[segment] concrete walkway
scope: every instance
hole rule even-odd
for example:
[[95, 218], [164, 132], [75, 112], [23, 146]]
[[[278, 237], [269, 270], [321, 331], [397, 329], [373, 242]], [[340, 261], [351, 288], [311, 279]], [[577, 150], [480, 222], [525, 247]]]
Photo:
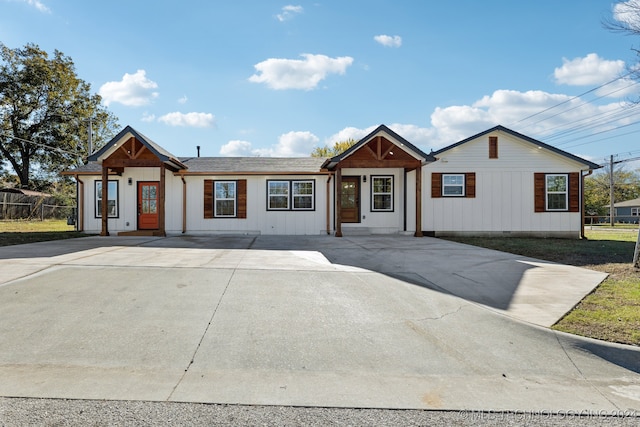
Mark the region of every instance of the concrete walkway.
[[362, 236], [338, 239], [326, 236], [303, 237], [233, 236], [203, 237], [183, 236], [166, 238], [88, 238], [0, 248], [0, 396], [173, 401], [310, 406], [545, 411], [605, 411], [640, 410], [640, 352], [636, 348], [575, 337], [534, 325], [551, 325], [603, 279], [599, 273], [428, 238]]

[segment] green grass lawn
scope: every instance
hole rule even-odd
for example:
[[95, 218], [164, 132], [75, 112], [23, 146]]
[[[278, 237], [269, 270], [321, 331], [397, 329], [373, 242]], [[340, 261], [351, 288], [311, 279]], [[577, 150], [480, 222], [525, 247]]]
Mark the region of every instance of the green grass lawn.
[[45, 241], [73, 238], [86, 236], [84, 233], [76, 232], [73, 226], [68, 226], [66, 220], [25, 221], [13, 220], [11, 221], [0, 221], [0, 246], [4, 246]]
[[637, 235], [637, 229], [620, 228], [610, 229], [596, 227], [585, 230], [586, 240], [518, 238], [476, 238], [459, 237], [446, 239], [569, 265], [574, 265], [608, 273], [608, 278], [558, 322], [554, 325], [553, 329], [604, 340], [640, 346], [640, 272], [634, 269], [632, 263]]

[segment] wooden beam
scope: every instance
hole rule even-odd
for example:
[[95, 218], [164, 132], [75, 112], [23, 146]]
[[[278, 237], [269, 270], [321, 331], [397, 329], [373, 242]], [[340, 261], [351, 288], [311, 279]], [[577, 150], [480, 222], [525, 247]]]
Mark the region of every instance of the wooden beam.
[[165, 227], [165, 188], [166, 182], [165, 178], [166, 172], [164, 162], [160, 168], [160, 172], [159, 197], [159, 208], [158, 212], [159, 216], [158, 218], [159, 222], [159, 231], [162, 236], [166, 236]]
[[377, 160], [382, 160], [381, 153], [381, 137], [379, 136], [376, 137], [377, 149]]
[[146, 150], [146, 146], [142, 145], [140, 150], [133, 155], [132, 159], [136, 159]]
[[329, 176], [326, 183], [326, 224], [327, 234], [330, 234], [331, 224], [330, 220], [331, 198], [331, 189], [330, 185], [331, 179], [331, 175], [329, 175]]
[[336, 198], [335, 202], [336, 206], [336, 228], [335, 237], [342, 237], [342, 231], [341, 227], [342, 219], [341, 209], [342, 189], [342, 175], [341, 168], [339, 165], [336, 170]]
[[376, 153], [373, 150], [369, 145], [370, 144], [365, 144], [364, 148], [365, 146], [366, 148], [368, 153], [371, 154], [372, 158], [376, 160], [378, 160]]
[[109, 236], [108, 225], [108, 168], [103, 163], [102, 168], [102, 184], [101, 203], [102, 201], [101, 210], [101, 236]]
[[414, 236], [417, 237], [423, 237], [421, 220], [422, 212], [422, 166], [416, 168], [416, 192], [415, 196], [416, 216], [416, 230]]
[[181, 179], [183, 184], [182, 188], [183, 192], [182, 197], [183, 201], [182, 212], [182, 234], [186, 233], [187, 219], [186, 217], [187, 213], [187, 187], [185, 177], [184, 175], [181, 175]]
[[395, 145], [391, 144], [390, 146], [385, 152], [382, 156], [381, 160], [385, 159], [390, 152], [394, 149]]

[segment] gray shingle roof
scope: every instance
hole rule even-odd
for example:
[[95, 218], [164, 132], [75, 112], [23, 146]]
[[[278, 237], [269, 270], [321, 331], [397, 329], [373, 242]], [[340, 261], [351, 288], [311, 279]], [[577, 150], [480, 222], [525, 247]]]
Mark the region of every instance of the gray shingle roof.
[[[326, 159], [313, 157], [295, 158], [251, 157], [183, 157], [178, 160], [187, 167], [186, 173], [206, 174], [227, 173], [273, 173], [271, 174], [284, 173], [288, 174], [295, 173], [319, 173], [322, 165]], [[84, 174], [101, 174], [101, 167], [99, 163], [95, 162], [91, 162], [68, 172], [71, 174], [77, 173]]]

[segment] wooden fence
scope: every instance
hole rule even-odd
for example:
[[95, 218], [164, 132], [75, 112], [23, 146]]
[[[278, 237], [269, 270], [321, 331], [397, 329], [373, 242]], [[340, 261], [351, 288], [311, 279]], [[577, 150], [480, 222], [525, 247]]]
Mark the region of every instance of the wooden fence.
[[72, 216], [74, 208], [70, 206], [66, 206], [58, 205], [53, 197], [34, 196], [17, 193], [0, 192], [0, 220], [34, 219], [38, 220], [53, 219], [64, 219]]

